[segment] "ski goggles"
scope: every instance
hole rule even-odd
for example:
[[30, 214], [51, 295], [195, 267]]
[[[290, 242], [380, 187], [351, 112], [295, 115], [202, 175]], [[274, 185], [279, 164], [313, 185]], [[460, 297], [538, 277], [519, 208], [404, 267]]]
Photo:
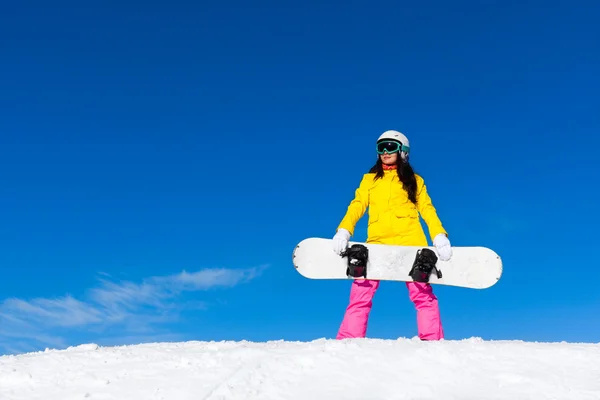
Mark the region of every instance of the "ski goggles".
[[382, 141], [377, 143], [376, 149], [378, 154], [384, 154], [385, 151], [389, 154], [395, 153], [401, 151], [408, 153], [409, 152], [409, 148], [396, 141]]

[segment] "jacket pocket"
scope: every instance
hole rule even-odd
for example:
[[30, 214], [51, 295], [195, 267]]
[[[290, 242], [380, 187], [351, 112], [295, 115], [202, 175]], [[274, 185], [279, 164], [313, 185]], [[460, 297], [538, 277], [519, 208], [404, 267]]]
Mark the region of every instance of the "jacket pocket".
[[370, 226], [375, 223], [379, 220], [379, 213], [373, 212], [374, 213], [369, 213], [368, 224], [368, 226]]
[[410, 207], [401, 207], [403, 208], [398, 208], [394, 210], [394, 214], [396, 218], [403, 218], [418, 219], [419, 217], [418, 211], [414, 208]]

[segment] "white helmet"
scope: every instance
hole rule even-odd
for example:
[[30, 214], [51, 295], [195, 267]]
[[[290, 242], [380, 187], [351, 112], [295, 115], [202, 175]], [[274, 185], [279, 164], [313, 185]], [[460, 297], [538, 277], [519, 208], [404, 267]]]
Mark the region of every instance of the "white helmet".
[[377, 140], [377, 144], [381, 141], [388, 140], [398, 141], [401, 145], [401, 157], [406, 160], [410, 151], [410, 144], [408, 138], [402, 133], [398, 131], [394, 130], [387, 130], [381, 134]]

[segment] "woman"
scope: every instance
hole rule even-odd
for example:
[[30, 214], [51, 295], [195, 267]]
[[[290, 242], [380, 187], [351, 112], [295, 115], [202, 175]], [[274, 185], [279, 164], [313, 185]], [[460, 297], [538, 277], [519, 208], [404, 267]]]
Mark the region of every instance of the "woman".
[[[369, 208], [369, 218], [367, 232], [367, 243], [418, 246], [428, 246], [427, 239], [419, 219], [419, 212], [427, 226], [440, 260], [449, 260], [452, 254], [450, 243], [426, 189], [423, 178], [413, 172], [408, 160], [410, 151], [409, 142], [405, 135], [397, 131], [390, 130], [385, 132], [378, 138], [376, 148], [379, 155], [376, 163], [362, 179], [333, 239], [334, 251], [339, 254], [347, 247], [357, 222]], [[350, 298], [345, 314], [337, 335], [337, 339], [365, 337], [373, 297], [379, 286], [379, 281], [364, 279], [355, 279], [351, 285]], [[429, 283], [406, 282], [410, 299], [416, 307], [418, 335], [421, 340], [440, 340], [444, 337], [437, 300]]]

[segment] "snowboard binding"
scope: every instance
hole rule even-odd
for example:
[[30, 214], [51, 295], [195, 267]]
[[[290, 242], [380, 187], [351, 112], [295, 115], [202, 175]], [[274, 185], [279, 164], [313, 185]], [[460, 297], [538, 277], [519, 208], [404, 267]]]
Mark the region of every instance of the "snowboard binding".
[[355, 278], [362, 277], [366, 278], [367, 274], [368, 250], [366, 246], [359, 244], [354, 244], [348, 248], [341, 253], [341, 257], [347, 257], [347, 268], [346, 272], [347, 276]]
[[442, 272], [436, 268], [436, 263], [438, 258], [434, 251], [428, 248], [424, 248], [417, 251], [417, 254], [412, 267], [408, 275], [416, 282], [429, 282], [430, 276], [434, 269], [438, 278], [442, 278]]

